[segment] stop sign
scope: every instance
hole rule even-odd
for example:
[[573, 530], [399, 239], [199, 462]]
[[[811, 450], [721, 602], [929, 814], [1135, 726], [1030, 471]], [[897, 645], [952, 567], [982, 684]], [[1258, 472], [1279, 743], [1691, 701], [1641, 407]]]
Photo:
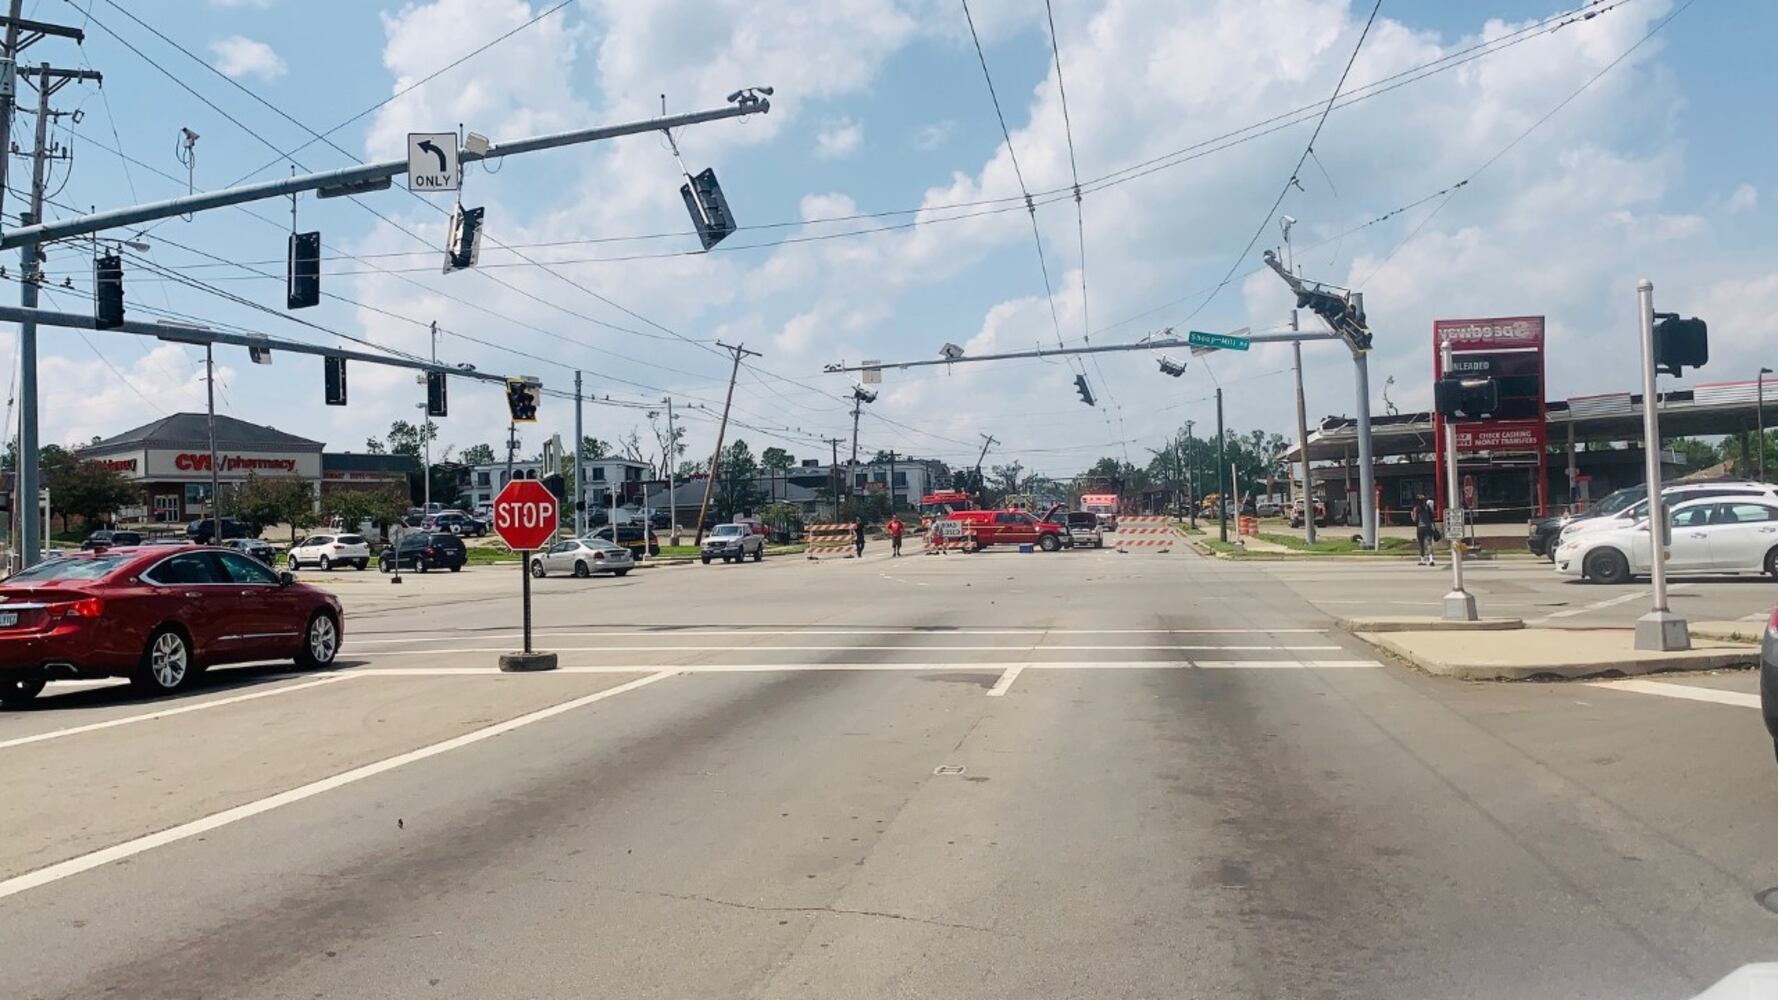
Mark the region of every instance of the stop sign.
[[493, 529], [512, 550], [525, 551], [539, 549], [555, 535], [558, 523], [558, 505], [556, 497], [540, 482], [535, 480], [512, 480], [500, 491], [493, 504]]

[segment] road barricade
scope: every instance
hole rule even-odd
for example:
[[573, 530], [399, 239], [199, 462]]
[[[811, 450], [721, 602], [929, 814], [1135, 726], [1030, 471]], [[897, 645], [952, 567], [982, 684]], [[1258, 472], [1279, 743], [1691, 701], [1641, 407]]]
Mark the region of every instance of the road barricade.
[[1237, 533], [1242, 536], [1257, 537], [1259, 533], [1259, 520], [1257, 516], [1240, 515], [1237, 520]]
[[953, 550], [972, 552], [977, 549], [975, 528], [955, 521], [941, 520], [933, 523], [926, 534], [924, 552], [928, 554], [946, 554]]
[[805, 525], [806, 557], [812, 560], [828, 557], [851, 558], [855, 553], [855, 525], [843, 523]]
[[1163, 516], [1119, 516], [1116, 530], [1113, 534], [1117, 552], [1170, 552], [1178, 536], [1169, 517]]

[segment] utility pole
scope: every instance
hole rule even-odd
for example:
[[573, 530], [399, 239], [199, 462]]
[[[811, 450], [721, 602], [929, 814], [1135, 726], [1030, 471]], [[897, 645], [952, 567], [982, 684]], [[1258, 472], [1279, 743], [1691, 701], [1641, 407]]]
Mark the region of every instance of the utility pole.
[[[422, 509], [426, 514], [430, 514], [430, 482], [432, 472], [430, 454], [430, 445], [432, 437], [432, 422], [430, 410], [430, 375], [422, 374], [418, 379], [427, 389], [427, 399], [421, 404], [422, 420], [420, 427], [424, 450], [423, 489], [423, 504]], [[435, 365], [437, 361], [437, 321], [432, 321], [430, 325], [430, 359]]]
[[[982, 465], [986, 454], [991, 446], [1000, 442], [989, 434], [981, 433], [980, 436], [984, 439], [984, 443], [975, 465], [976, 481], [978, 485], [983, 483]], [[981, 500], [985, 487], [980, 487], [978, 491], [978, 504]]]
[[[575, 370], [575, 443], [573, 463], [575, 502], [575, 538], [583, 537], [586, 532], [586, 514], [584, 472], [584, 466], [582, 453], [584, 439], [583, 420], [582, 371]], [[615, 526], [613, 532], [613, 541], [615, 542]], [[646, 554], [647, 548], [645, 538], [644, 550]]]
[[1197, 488], [1197, 464], [1195, 458], [1195, 443], [1193, 437], [1194, 421], [1189, 419], [1185, 421], [1187, 443], [1186, 454], [1188, 494], [1190, 499], [1188, 506], [1188, 514], [1191, 529], [1196, 530], [1196, 514], [1200, 499]]
[[[1302, 351], [1300, 342], [1292, 342], [1296, 384], [1296, 412], [1302, 481], [1301, 492], [1299, 496], [1299, 508], [1303, 513], [1305, 524], [1305, 541], [1312, 546], [1316, 543], [1316, 532], [1313, 491], [1307, 438], [1306, 409], [1302, 368]], [[1293, 308], [1291, 314], [1291, 327], [1294, 332], [1298, 327], [1298, 311]]]
[[219, 470], [220, 462], [217, 452], [215, 424], [213, 345], [206, 344], [205, 351], [206, 359], [207, 409], [208, 441], [211, 478], [211, 490], [210, 503], [213, 529], [212, 544], [219, 545], [224, 541], [220, 509]]
[[746, 350], [744, 345], [727, 345], [717, 340], [717, 346], [732, 353], [733, 359], [731, 374], [714, 451], [699, 512], [695, 533], [696, 544], [701, 544], [705, 521], [714, 486], [719, 474], [721, 454], [739, 365], [744, 356], [762, 356], [759, 352]]
[[[20, 418], [17, 479], [22, 509], [36, 512], [40, 490], [38, 429], [37, 326], [35, 319], [20, 323]], [[86, 70], [57, 70], [45, 62], [33, 69], [19, 68], [16, 79], [26, 80], [35, 75], [38, 99], [29, 212], [21, 213], [21, 225], [32, 226], [42, 218], [46, 161], [51, 158], [48, 130], [50, 97], [69, 81], [102, 80], [100, 73]], [[34, 310], [38, 303], [43, 255], [37, 241], [19, 243], [21, 272], [20, 305]], [[22, 519], [19, 566], [30, 567], [40, 559], [42, 524], [33, 516]], [[7, 27], [8, 50], [16, 59], [19, 1], [14, 0]]]
[[890, 503], [890, 511], [893, 516], [896, 508], [895, 495], [895, 482], [897, 453], [892, 449], [888, 452], [889, 460], [889, 471], [888, 492]]
[[506, 464], [506, 481], [511, 482], [513, 475], [513, 469], [516, 449], [518, 445], [516, 429], [516, 422], [509, 422], [508, 453]]
[[1225, 441], [1222, 387], [1218, 386], [1215, 391], [1217, 418], [1217, 466], [1219, 539], [1226, 544], [1228, 540], [1227, 528], [1228, 490], [1224, 483], [1224, 473], [1227, 468], [1225, 453]]
[[668, 498], [671, 545], [679, 545], [679, 530], [676, 518], [677, 507], [674, 480], [675, 474], [672, 463], [676, 457], [677, 441], [675, 430], [672, 399], [668, 396], [665, 400], [669, 428], [667, 456], [665, 460], [668, 489]]
[[838, 466], [837, 457], [837, 446], [844, 439], [836, 437], [824, 439], [831, 446], [830, 477], [830, 482], [833, 511], [832, 516], [836, 521], [840, 515]]

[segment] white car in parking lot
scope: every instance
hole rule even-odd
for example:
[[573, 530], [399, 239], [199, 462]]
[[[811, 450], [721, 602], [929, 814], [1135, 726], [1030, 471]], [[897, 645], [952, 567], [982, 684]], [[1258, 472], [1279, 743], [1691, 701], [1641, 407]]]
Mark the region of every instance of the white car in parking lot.
[[[1674, 575], [1765, 573], [1778, 579], [1778, 499], [1771, 496], [1719, 496], [1678, 502], [1669, 509], [1670, 536], [1665, 563], [1666, 572]], [[1651, 553], [1647, 520], [1645, 516], [1624, 527], [1588, 531], [1576, 537], [1564, 537], [1555, 554], [1556, 572], [1602, 583], [1622, 583], [1651, 571]]]
[[316, 534], [303, 539], [290, 548], [287, 557], [287, 567], [294, 572], [306, 565], [312, 565], [324, 571], [339, 566], [351, 565], [358, 570], [364, 570], [370, 562], [370, 552], [368, 543], [363, 536], [352, 534]]
[[[1666, 485], [1661, 492], [1662, 502], [1670, 511], [1683, 502], [1714, 497], [1751, 496], [1778, 499], [1778, 486], [1750, 480], [1720, 480]], [[1648, 505], [1645, 498], [1609, 515], [1572, 520], [1562, 528], [1556, 548], [1560, 549], [1561, 544], [1593, 532], [1618, 530], [1630, 527], [1646, 518]]]

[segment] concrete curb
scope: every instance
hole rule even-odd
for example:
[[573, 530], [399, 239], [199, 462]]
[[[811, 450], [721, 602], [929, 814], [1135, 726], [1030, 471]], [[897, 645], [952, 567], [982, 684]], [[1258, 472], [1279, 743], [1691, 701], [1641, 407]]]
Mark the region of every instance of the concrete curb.
[[556, 670], [558, 666], [558, 654], [551, 652], [535, 652], [529, 653], [515, 652], [500, 655], [499, 660], [499, 668], [501, 672], [531, 672]]
[[1688, 630], [1690, 636], [1696, 639], [1747, 644], [1757, 646], [1762, 642], [1765, 626], [1763, 622], [1727, 621], [1704, 621], [1689, 623]]
[[[1534, 663], [1508, 663], [1474, 659], [1458, 662], [1416, 652], [1409, 644], [1390, 634], [1353, 633], [1377, 649], [1433, 675], [1474, 681], [1507, 681], [1545, 678], [1578, 679], [1606, 676], [1635, 676], [1669, 672], [1751, 667], [1758, 664], [1758, 648], [1732, 649], [1697, 649], [1679, 652], [1607, 658], [1566, 660], [1556, 659]], [[1629, 630], [1623, 630], [1626, 647], [1630, 640]]]
[[1390, 617], [1340, 619], [1337, 624], [1344, 630], [1355, 633], [1363, 632], [1368, 633], [1447, 631], [1500, 631], [1521, 629], [1525, 627], [1523, 620], [1518, 618], [1482, 618], [1475, 621], [1449, 620], [1436, 616], [1394, 616]]

